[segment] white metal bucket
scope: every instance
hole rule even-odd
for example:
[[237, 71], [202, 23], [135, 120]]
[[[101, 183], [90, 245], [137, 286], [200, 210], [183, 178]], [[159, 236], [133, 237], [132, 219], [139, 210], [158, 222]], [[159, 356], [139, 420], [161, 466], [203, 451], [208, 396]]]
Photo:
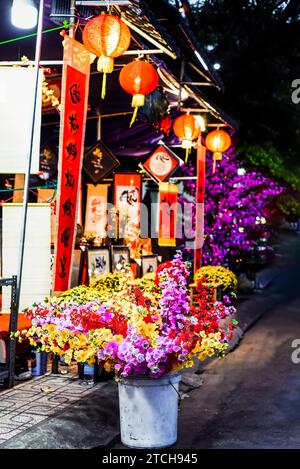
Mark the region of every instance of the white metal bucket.
[[119, 393], [120, 418], [121, 432], [121, 440], [124, 445], [134, 448], [160, 448], [170, 446], [176, 442], [177, 438], [178, 405], [179, 391], [179, 383], [182, 376], [178, 373], [171, 375], [166, 375], [158, 379], [154, 379], [143, 377], [134, 377], [126, 378], [118, 383]]

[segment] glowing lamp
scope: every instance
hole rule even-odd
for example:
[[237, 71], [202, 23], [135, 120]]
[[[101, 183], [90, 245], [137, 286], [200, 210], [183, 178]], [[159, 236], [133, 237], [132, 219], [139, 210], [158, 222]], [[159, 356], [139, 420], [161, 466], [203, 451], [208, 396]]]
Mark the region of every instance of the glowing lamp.
[[208, 150], [213, 151], [213, 172], [215, 172], [216, 166], [216, 161], [222, 159], [222, 153], [226, 151], [230, 148], [231, 144], [231, 138], [229, 134], [223, 130], [217, 129], [217, 130], [210, 132], [206, 137], [205, 143]]
[[187, 163], [188, 156], [193, 144], [193, 141], [199, 137], [201, 132], [201, 129], [197, 119], [193, 115], [189, 114], [184, 114], [178, 117], [177, 117], [174, 123], [173, 128], [175, 135], [182, 140], [182, 148], [186, 149], [186, 161]]
[[127, 25], [119, 18], [110, 14], [101, 14], [100, 16], [92, 18], [85, 26], [82, 37], [84, 45], [88, 51], [98, 57], [97, 68], [98, 71], [103, 73], [103, 77], [101, 98], [104, 99], [106, 87], [106, 74], [114, 72], [114, 59], [122, 55], [129, 47], [131, 39], [130, 31]]
[[158, 84], [159, 79], [158, 74], [154, 66], [147, 62], [140, 60], [134, 60], [126, 65], [120, 72], [119, 80], [120, 84], [124, 91], [133, 96], [131, 105], [134, 109], [134, 111], [130, 125], [134, 122], [136, 117], [138, 108], [144, 105], [145, 101], [145, 96], [155, 90]]
[[14, 26], [21, 29], [31, 29], [35, 27], [37, 23], [38, 11], [35, 5], [33, 0], [13, 0], [11, 12], [11, 21]]

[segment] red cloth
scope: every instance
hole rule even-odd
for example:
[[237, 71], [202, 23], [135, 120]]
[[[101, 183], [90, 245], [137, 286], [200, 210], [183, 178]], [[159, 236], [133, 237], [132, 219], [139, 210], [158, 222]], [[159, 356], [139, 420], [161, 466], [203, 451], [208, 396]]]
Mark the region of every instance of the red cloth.
[[[1, 335], [3, 339], [8, 334], [9, 328], [10, 315], [8, 314], [1, 314], [0, 312], [0, 337]], [[31, 326], [31, 322], [29, 318], [26, 317], [25, 318], [23, 314], [19, 314], [18, 319], [18, 330], [20, 330], [28, 328]]]

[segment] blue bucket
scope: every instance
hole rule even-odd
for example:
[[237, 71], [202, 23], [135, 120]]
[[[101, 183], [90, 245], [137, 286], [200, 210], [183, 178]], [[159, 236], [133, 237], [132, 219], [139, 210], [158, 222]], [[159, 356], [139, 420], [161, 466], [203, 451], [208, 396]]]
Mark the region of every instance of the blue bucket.
[[45, 374], [47, 370], [47, 352], [44, 351], [40, 352], [34, 351], [35, 357], [35, 364], [36, 365], [32, 366], [31, 372], [32, 376], [41, 376]]

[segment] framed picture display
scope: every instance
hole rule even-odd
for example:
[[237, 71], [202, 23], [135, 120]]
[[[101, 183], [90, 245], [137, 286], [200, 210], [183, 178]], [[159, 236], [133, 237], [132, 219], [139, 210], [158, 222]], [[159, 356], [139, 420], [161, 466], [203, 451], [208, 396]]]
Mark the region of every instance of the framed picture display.
[[110, 273], [111, 269], [110, 252], [108, 247], [99, 247], [95, 248], [87, 248], [87, 261], [88, 273], [89, 281], [95, 280], [101, 276]]
[[91, 148], [85, 155], [83, 161], [83, 168], [85, 172], [88, 176], [93, 184], [97, 184], [119, 166], [119, 162], [110, 150], [99, 140], [96, 145]]
[[146, 256], [142, 256], [141, 261], [142, 272], [142, 276], [149, 273], [155, 273], [157, 269], [158, 265], [158, 256], [156, 255], [148, 255]]
[[142, 178], [141, 174], [137, 173], [114, 173], [114, 205], [118, 212], [119, 216], [119, 237], [122, 238], [131, 237], [132, 233], [134, 233], [138, 236], [140, 232], [140, 206], [141, 200]]
[[112, 271], [113, 273], [121, 271], [126, 267], [126, 265], [130, 263], [130, 251], [128, 247], [126, 246], [111, 246], [111, 251]]
[[108, 184], [99, 184], [97, 185], [87, 184], [86, 210], [85, 223], [85, 227], [84, 231], [85, 235], [96, 233], [99, 237], [104, 238], [106, 237], [107, 213], [107, 204]]
[[160, 145], [150, 156], [142, 166], [150, 176], [158, 183], [167, 181], [174, 173], [180, 165], [180, 160], [175, 153], [172, 152], [168, 147]]

